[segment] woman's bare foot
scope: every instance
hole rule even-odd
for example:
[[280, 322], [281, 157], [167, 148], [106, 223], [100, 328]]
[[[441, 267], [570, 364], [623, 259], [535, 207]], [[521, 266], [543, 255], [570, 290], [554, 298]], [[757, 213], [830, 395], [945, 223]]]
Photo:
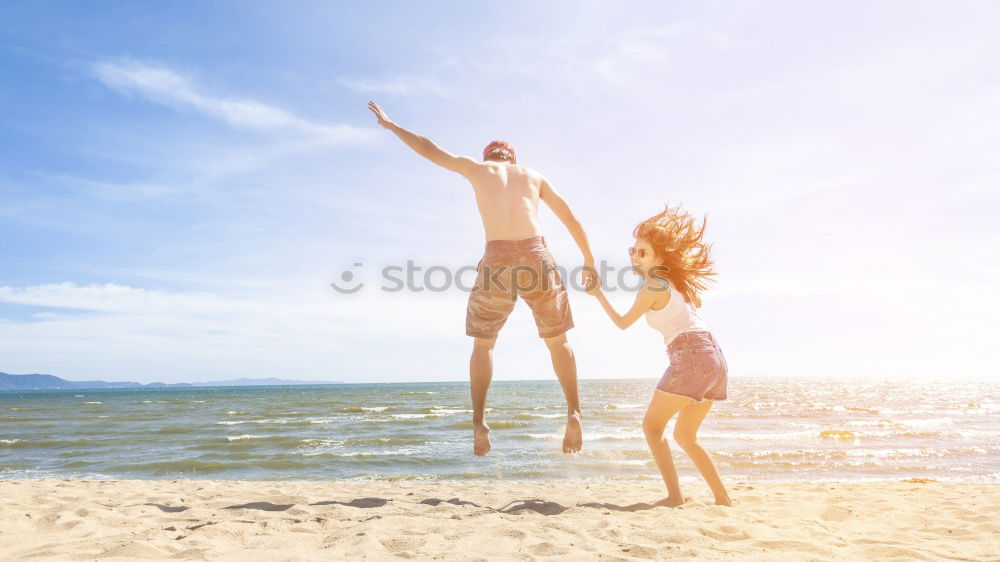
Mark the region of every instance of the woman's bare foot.
[[474, 456], [485, 456], [491, 449], [491, 443], [489, 437], [489, 428], [485, 422], [474, 426]]
[[726, 496], [725, 496], [721, 498], [716, 498], [715, 505], [721, 505], [729, 507], [732, 507], [732, 503], [727, 494]]
[[563, 445], [562, 449], [564, 453], [574, 453], [579, 452], [582, 448], [582, 415], [578, 410], [568, 416]]
[[672, 507], [670, 508], [677, 507], [683, 504], [688, 500], [684, 497], [672, 497], [668, 496], [668, 497], [653, 504], [659, 506]]

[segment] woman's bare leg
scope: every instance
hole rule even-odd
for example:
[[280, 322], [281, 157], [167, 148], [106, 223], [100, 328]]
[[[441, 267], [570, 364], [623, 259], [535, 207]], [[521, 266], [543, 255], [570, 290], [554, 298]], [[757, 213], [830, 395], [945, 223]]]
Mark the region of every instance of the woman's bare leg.
[[686, 452], [710, 487], [715, 497], [715, 504], [731, 506], [731, 501], [711, 458], [697, 440], [697, 431], [713, 404], [713, 400], [704, 400], [704, 401], [690, 405], [682, 409], [675, 424], [674, 435], [675, 440]]
[[668, 497], [660, 503], [671, 507], [675, 507], [685, 502], [681, 493], [677, 474], [667, 442], [663, 434], [666, 426], [672, 416], [692, 401], [688, 398], [659, 391], [655, 391], [643, 421], [643, 428], [647, 442], [668, 491]]

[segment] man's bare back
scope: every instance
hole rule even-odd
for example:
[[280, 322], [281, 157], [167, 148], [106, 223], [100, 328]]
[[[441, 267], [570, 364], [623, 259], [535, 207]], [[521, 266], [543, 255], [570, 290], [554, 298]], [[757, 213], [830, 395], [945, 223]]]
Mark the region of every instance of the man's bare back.
[[485, 234], [487, 240], [519, 240], [541, 235], [541, 231], [538, 222], [538, 209], [541, 189], [545, 180], [539, 173], [527, 167], [500, 162], [489, 161], [477, 164], [466, 176], [473, 187]]

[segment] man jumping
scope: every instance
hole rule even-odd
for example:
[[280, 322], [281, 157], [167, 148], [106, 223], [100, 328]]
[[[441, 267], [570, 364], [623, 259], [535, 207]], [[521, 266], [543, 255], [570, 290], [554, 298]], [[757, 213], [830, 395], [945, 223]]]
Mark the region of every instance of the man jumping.
[[582, 415], [580, 411], [575, 358], [564, 333], [574, 326], [565, 287], [555, 267], [555, 261], [547, 248], [538, 223], [539, 200], [544, 201], [566, 227], [584, 256], [584, 284], [589, 286], [596, 277], [593, 258], [585, 232], [567, 205], [541, 173], [517, 164], [514, 148], [504, 141], [493, 141], [484, 149], [482, 162], [447, 152], [428, 139], [402, 128], [390, 120], [380, 106], [372, 101], [368, 105], [381, 126], [394, 133], [415, 152], [442, 167], [465, 176], [472, 185], [485, 232], [486, 244], [484, 255], [477, 268], [477, 279], [468, 301], [465, 332], [476, 339], [469, 365], [473, 409], [474, 455], [481, 456], [490, 452], [489, 428], [485, 421], [485, 402], [492, 375], [492, 354], [496, 339], [520, 295], [531, 307], [539, 336], [544, 339], [549, 350], [553, 367], [566, 397], [568, 414], [562, 452], [575, 453], [582, 449]]

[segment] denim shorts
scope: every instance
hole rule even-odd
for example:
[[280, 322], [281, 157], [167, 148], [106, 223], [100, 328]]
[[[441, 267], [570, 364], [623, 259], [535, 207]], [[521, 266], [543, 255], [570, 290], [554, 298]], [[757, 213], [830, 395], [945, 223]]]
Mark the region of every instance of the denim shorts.
[[670, 364], [655, 388], [664, 392], [685, 396], [699, 402], [703, 400], [725, 400], [727, 396], [727, 381], [728, 367], [722, 351], [714, 337], [710, 332], [703, 330], [694, 330], [679, 333], [667, 347]]

